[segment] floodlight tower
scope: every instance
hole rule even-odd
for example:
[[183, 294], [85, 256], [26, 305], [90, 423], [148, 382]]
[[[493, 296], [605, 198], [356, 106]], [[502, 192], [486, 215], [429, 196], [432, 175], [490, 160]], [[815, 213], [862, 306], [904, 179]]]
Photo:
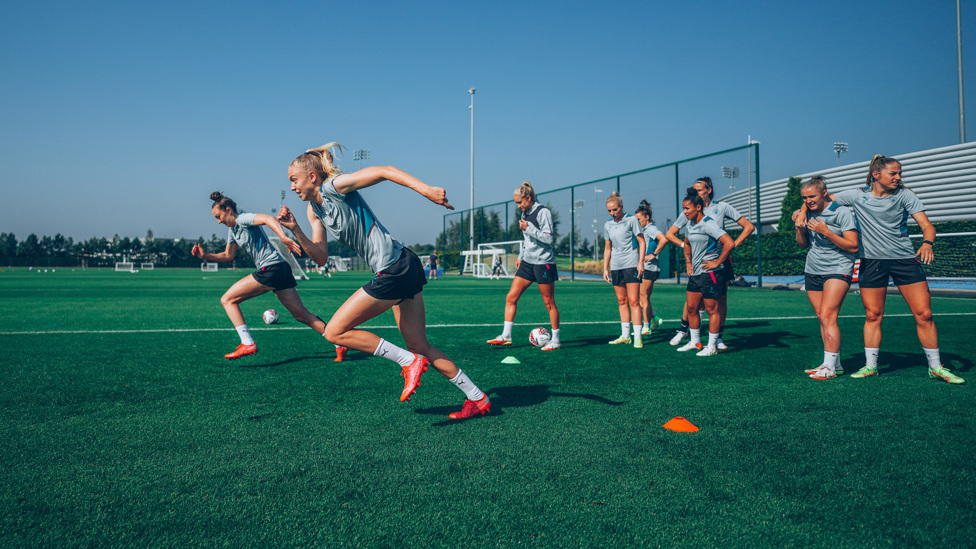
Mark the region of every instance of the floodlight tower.
[[731, 180], [730, 188], [733, 193], [735, 190], [735, 179], [739, 177], [740, 173], [740, 169], [737, 167], [732, 167], [724, 166], [721, 168], [723, 177]]
[[840, 160], [841, 154], [848, 152], [849, 147], [848, 143], [844, 142], [835, 142], [833, 145], [834, 152], [837, 154], [838, 160], [837, 164], [840, 165]]
[[474, 95], [477, 89], [473, 87], [468, 90], [470, 97], [470, 188], [470, 206], [469, 215], [470, 235], [469, 250], [474, 250], [474, 221], [473, 217], [474, 201]]
[[353, 161], [359, 161], [359, 169], [362, 169], [362, 160], [370, 160], [370, 151], [363, 149], [358, 149], [353, 152]]

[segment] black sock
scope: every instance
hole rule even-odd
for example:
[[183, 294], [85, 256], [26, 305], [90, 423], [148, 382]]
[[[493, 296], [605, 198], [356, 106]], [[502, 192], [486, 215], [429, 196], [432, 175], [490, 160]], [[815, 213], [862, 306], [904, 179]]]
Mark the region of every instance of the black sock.
[[683, 320], [682, 319], [680, 329], [676, 330], [677, 332], [688, 333], [690, 328], [688, 320]]

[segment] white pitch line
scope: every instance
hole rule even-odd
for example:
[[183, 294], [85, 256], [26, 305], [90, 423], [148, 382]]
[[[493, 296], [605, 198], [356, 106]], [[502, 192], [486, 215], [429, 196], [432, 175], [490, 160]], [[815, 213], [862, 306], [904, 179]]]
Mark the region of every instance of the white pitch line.
[[[234, 331], [234, 328], [185, 328], [183, 329], [152, 329], [130, 330], [61, 330], [39, 331], [0, 331], [0, 336], [5, 335], [84, 335], [117, 334], [172, 333], [213, 332], [223, 332]], [[817, 318], [812, 315], [805, 316], [759, 317], [740, 317], [727, 319], [727, 321], [765, 321], [788, 320], [813, 320]], [[480, 324], [429, 324], [426, 328], [459, 328], [490, 327], [497, 326], [499, 323], [482, 323]], [[250, 328], [251, 331], [266, 331], [309, 330], [306, 326], [283, 327], [260, 327]], [[591, 321], [561, 322], [560, 325], [590, 325], [619, 324], [618, 319], [609, 321]], [[964, 312], [962, 313], [933, 313], [933, 316], [976, 316], [976, 312]], [[365, 330], [396, 329], [395, 325], [360, 326]], [[913, 317], [910, 312], [900, 314], [886, 314], [885, 318], [898, 317]], [[837, 318], [850, 319], [864, 318], [862, 315], [841, 315]], [[539, 322], [515, 323], [516, 326], [538, 326]], [[678, 323], [681, 319], [665, 319], [666, 322]]]

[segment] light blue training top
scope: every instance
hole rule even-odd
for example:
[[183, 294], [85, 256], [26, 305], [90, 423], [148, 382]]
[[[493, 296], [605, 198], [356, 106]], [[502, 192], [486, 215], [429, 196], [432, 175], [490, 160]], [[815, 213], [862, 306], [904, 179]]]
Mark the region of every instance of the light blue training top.
[[[646, 250], [645, 255], [651, 254], [657, 248], [657, 236], [663, 233], [653, 224], [649, 222], [642, 230], [644, 235]], [[657, 256], [653, 260], [644, 262], [644, 267], [645, 271], [655, 272], [660, 270], [659, 262]]]
[[606, 222], [604, 228], [605, 240], [611, 241], [611, 257], [609, 270], [619, 270], [631, 268], [637, 268], [639, 261], [639, 245], [636, 238], [637, 235], [642, 235], [642, 229], [636, 217], [626, 214], [619, 222], [612, 219]]
[[552, 232], [553, 230], [552, 215], [549, 209], [536, 202], [528, 212], [521, 212], [520, 219], [527, 221], [528, 225], [523, 232], [524, 241], [518, 259], [532, 265], [546, 265], [555, 263], [555, 257]]
[[373, 273], [379, 273], [399, 259], [404, 245], [392, 238], [388, 230], [382, 225], [358, 191], [353, 191], [343, 195], [336, 190], [333, 177], [323, 183], [320, 189], [323, 203], [310, 202], [313, 212], [332, 237], [353, 249], [362, 256]]
[[241, 213], [236, 218], [236, 226], [229, 227], [228, 242], [233, 241], [250, 255], [254, 261], [255, 265], [258, 269], [286, 261], [270, 241], [271, 236], [264, 225], [256, 225], [254, 221], [255, 213]]
[[[718, 239], [727, 234], [712, 217], [706, 216], [697, 223], [688, 222], [687, 238], [691, 247], [692, 257], [693, 275], [698, 275], [710, 272], [703, 269], [702, 262], [718, 259], [723, 249]], [[725, 265], [720, 265], [712, 271], [722, 270]]]
[[851, 207], [854, 213], [859, 239], [858, 257], [872, 259], [904, 259], [916, 257], [907, 229], [908, 219], [911, 215], [924, 211], [924, 206], [913, 191], [903, 188], [883, 197], [874, 196], [869, 185], [856, 189], [833, 193], [834, 199], [838, 204]]
[[[804, 272], [808, 274], [823, 275], [835, 274], [852, 275], [855, 258], [855, 254], [842, 250], [825, 236], [806, 228], [807, 236], [810, 246], [806, 259]], [[834, 202], [827, 204], [823, 211], [819, 213], [808, 212], [808, 219], [820, 219], [825, 223], [830, 231], [839, 236], [845, 231], [857, 230], [853, 215], [849, 209]]]

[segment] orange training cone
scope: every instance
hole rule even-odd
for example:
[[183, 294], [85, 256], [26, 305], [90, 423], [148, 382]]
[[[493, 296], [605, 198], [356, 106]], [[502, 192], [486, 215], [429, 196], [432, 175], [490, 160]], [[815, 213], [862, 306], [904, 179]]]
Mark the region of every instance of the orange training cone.
[[682, 417], [673, 418], [663, 425], [664, 428], [678, 432], [696, 432], [700, 429], [694, 425], [689, 421]]

